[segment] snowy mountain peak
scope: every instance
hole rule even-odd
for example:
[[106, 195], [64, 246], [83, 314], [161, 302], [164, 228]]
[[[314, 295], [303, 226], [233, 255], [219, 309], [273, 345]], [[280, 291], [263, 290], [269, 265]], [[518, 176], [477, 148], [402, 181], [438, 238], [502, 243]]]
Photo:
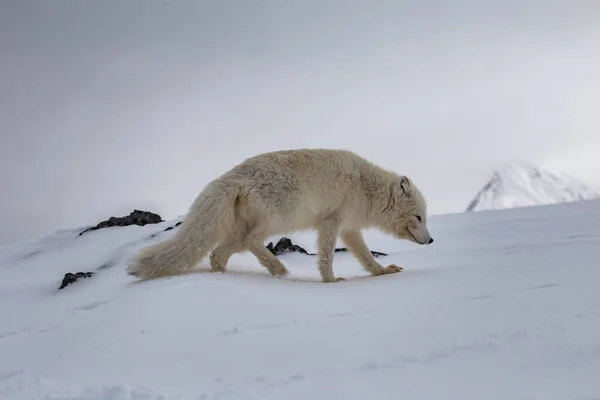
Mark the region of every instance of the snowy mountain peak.
[[576, 178], [560, 173], [556, 173], [545, 170], [529, 162], [521, 161], [505, 165], [494, 173], [492, 177], [469, 204], [466, 211], [479, 211], [542, 205], [588, 200], [599, 199], [600, 195], [594, 190]]

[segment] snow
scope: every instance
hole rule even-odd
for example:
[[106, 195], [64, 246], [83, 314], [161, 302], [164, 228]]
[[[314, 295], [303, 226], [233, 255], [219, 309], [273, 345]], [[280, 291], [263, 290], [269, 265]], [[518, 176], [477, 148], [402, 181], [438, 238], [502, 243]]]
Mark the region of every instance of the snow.
[[[600, 201], [430, 217], [430, 229], [436, 241], [432, 246], [419, 246], [370, 231], [365, 235], [371, 249], [390, 253], [379, 261], [404, 266], [403, 273], [370, 278], [348, 253], [335, 253], [334, 271], [348, 280], [331, 284], [320, 283], [314, 257], [298, 254], [280, 256], [292, 273], [286, 279], [269, 276], [249, 253], [233, 256], [228, 274], [198, 273], [143, 282], [125, 274], [124, 260], [140, 247], [173, 234], [162, 230], [180, 220], [142, 227], [108, 228], [77, 237], [79, 230], [61, 231], [45, 239], [0, 248], [0, 399], [84, 399], [88, 400], [169, 399], [524, 399], [599, 399], [600, 390], [600, 269], [597, 264], [600, 246]], [[97, 275], [57, 290], [64, 272], [97, 271]], [[297, 243], [314, 252], [314, 236], [308, 232], [289, 236]]]
[[541, 168], [529, 162], [522, 161], [517, 163], [506, 164], [503, 168], [495, 172], [490, 180], [480, 191], [471, 203], [467, 206], [467, 211], [475, 211], [492, 210], [541, 205], [545, 205], [588, 200], [600, 199], [600, 195], [593, 189], [574, 177], [561, 173], [552, 172]]

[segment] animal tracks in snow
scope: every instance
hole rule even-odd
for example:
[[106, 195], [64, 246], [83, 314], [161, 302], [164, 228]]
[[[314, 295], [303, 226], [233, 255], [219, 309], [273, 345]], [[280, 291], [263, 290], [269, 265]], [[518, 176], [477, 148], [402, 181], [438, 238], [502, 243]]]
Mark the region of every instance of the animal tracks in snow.
[[357, 316], [372, 314], [375, 311], [361, 311], [357, 312], [345, 312], [328, 314], [316, 319], [295, 320], [287, 322], [264, 324], [260, 324], [247, 327], [240, 327], [236, 326], [221, 332], [221, 336], [228, 336], [265, 330], [286, 328], [298, 325], [302, 325], [312, 323], [313, 321], [333, 319], [336, 318], [347, 318]]
[[0, 334], [0, 340], [7, 339], [7, 338], [23, 334], [41, 335], [42, 334], [53, 331], [61, 326], [57, 324], [48, 324], [48, 325], [37, 327], [32, 326], [28, 326], [22, 329], [18, 330], [2, 332]]
[[104, 300], [100, 301], [100, 300], [91, 302], [78, 307], [72, 308], [70, 310], [75, 312], [80, 311], [90, 311], [98, 308], [102, 306], [113, 302], [114, 300], [115, 299], [111, 300]]
[[560, 285], [560, 283], [547, 283], [549, 284], [545, 284], [534, 286], [521, 289], [521, 291], [539, 290], [544, 289], [555, 287]]
[[480, 295], [482, 296], [479, 296], [469, 297], [464, 300], [476, 301], [477, 300], [484, 300], [494, 298], [497, 296], [493, 295]]
[[547, 289], [556, 287], [561, 285], [561, 283], [553, 282], [555, 283], [550, 283], [527, 287], [519, 289], [513, 290], [512, 291], [499, 294], [487, 294], [468, 297], [461, 300], [465, 301], [469, 301], [486, 300], [494, 298], [501, 296], [510, 295], [516, 292], [528, 291], [539, 290]]

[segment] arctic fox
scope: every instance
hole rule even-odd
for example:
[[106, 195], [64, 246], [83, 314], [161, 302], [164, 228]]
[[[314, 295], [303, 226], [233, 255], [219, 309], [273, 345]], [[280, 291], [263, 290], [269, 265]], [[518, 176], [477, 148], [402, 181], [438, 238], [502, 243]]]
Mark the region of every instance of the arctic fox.
[[146, 279], [182, 273], [193, 268], [211, 251], [209, 258], [212, 272], [225, 272], [228, 261], [234, 253], [249, 250], [270, 273], [277, 276], [287, 274], [287, 270], [280, 260], [264, 246], [264, 240], [270, 236], [302, 230], [314, 229], [317, 234], [317, 264], [323, 282], [336, 282], [344, 279], [333, 275], [332, 262], [338, 235], [367, 272], [373, 275], [379, 275], [399, 272], [402, 268], [392, 265], [384, 268], [374, 258], [364, 242], [361, 229], [376, 228], [397, 238], [409, 240], [419, 244], [429, 244], [433, 242], [427, 227], [426, 200], [410, 179], [379, 167], [350, 151], [329, 149], [298, 149], [264, 153], [249, 158], [206, 185], [196, 198], [178, 230], [171, 238], [143, 249], [129, 261], [128, 274]]

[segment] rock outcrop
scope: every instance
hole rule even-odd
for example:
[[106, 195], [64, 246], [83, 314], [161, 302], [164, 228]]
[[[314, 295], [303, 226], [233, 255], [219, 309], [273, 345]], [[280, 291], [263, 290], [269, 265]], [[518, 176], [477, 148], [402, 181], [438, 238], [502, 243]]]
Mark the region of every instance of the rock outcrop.
[[160, 215], [151, 212], [139, 210], [136, 209], [127, 216], [119, 217], [111, 217], [107, 220], [101, 222], [95, 226], [82, 231], [79, 235], [80, 236], [88, 232], [109, 227], [121, 226], [120, 227], [133, 225], [142, 226], [149, 224], [155, 224], [163, 222], [163, 220]]
[[78, 279], [83, 278], [88, 278], [94, 275], [94, 273], [92, 272], [78, 272], [74, 273], [66, 273], [58, 290], [62, 289], [68, 285], [73, 283], [77, 281]]

